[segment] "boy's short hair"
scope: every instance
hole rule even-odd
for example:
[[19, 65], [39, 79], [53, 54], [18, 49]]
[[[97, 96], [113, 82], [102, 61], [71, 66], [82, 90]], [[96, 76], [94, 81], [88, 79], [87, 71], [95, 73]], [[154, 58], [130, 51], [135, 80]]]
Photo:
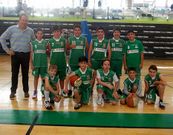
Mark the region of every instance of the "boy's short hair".
[[52, 30], [53, 32], [56, 31], [61, 31], [61, 27], [58, 25], [54, 25], [56, 26], [53, 26]]
[[103, 67], [103, 63], [106, 61], [109, 61], [110, 64], [110, 60], [107, 58], [106, 58], [102, 60], [102, 65]]
[[81, 29], [81, 26], [79, 24], [75, 24], [73, 28], [73, 31], [76, 27], [77, 28]]
[[87, 64], [88, 60], [85, 56], [80, 56], [82, 57], [79, 57], [78, 61], [79, 63], [82, 62], [86, 62]]
[[134, 30], [128, 30], [127, 34], [132, 33], [136, 34], [135, 33]]
[[113, 30], [113, 34], [116, 30], [117, 31], [121, 32], [121, 29], [119, 27], [115, 27]]
[[42, 28], [37, 28], [36, 30], [35, 28], [35, 33], [38, 33], [36, 32], [41, 31], [43, 34], [43, 32]]
[[101, 30], [105, 31], [103, 30], [105, 29], [101, 26], [97, 27], [96, 31]]
[[128, 73], [131, 71], [135, 71], [136, 73], [136, 69], [133, 67], [129, 67], [127, 71], [128, 71]]
[[57, 65], [50, 65], [49, 68], [49, 70], [54, 69], [57, 71], [58, 70]]
[[157, 71], [158, 70], [156, 65], [149, 65], [151, 66], [147, 69], [150, 70], [151, 69]]

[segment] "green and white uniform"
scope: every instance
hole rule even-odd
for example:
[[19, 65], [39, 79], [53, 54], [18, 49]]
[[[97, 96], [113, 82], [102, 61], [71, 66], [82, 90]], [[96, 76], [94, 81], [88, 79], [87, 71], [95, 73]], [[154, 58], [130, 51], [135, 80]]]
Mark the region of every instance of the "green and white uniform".
[[58, 69], [58, 73], [60, 80], [64, 80], [66, 76], [66, 54], [65, 49], [66, 51], [65, 47], [66, 49], [66, 42], [65, 38], [61, 37], [59, 39], [51, 38], [49, 41], [49, 42], [51, 49], [50, 60], [50, 64], [54, 64], [57, 65]]
[[117, 76], [121, 76], [122, 72], [122, 65], [124, 52], [125, 50], [124, 51], [125, 41], [122, 39], [117, 40], [113, 38], [111, 39], [110, 39], [109, 43], [111, 50], [111, 70], [113, 70], [116, 74]]
[[128, 41], [126, 42], [125, 47], [126, 63], [128, 68], [131, 68], [132, 67], [136, 69], [138, 75], [140, 76], [140, 70], [141, 58], [141, 54], [142, 54], [144, 50], [142, 42], [136, 39], [135, 38], [134, 42]]
[[48, 63], [47, 60], [47, 56], [46, 51], [47, 41], [42, 39], [41, 41], [40, 41], [36, 39], [37, 40], [32, 41], [31, 43], [31, 47], [33, 52], [32, 57], [32, 62], [34, 67], [34, 71], [33, 69], [32, 73], [34, 76], [38, 76], [41, 75], [41, 77], [44, 77], [47, 72], [47, 67]]
[[152, 84], [156, 81], [160, 81], [160, 73], [157, 72], [155, 77], [153, 78], [152, 79], [148, 73], [145, 77], [145, 82], [148, 84], [149, 88], [146, 94], [146, 100], [149, 100], [154, 103], [156, 99], [156, 94], [158, 94], [158, 90], [156, 86]]
[[92, 42], [92, 46], [91, 61], [92, 67], [95, 71], [96, 70], [102, 67], [102, 60], [106, 58], [107, 56], [108, 40], [104, 38], [102, 41], [100, 41], [96, 38], [97, 39], [93, 39]]
[[86, 42], [86, 38], [81, 36], [79, 37], [78, 37], [73, 36], [69, 37], [68, 41], [70, 45], [75, 44], [76, 46], [76, 47], [71, 49], [70, 51], [69, 64], [72, 71], [74, 71], [78, 69], [79, 68], [78, 65], [78, 61], [79, 57], [85, 56]]
[[92, 69], [87, 67], [85, 71], [83, 72], [80, 68], [73, 72], [80, 77], [82, 81], [82, 83], [79, 88], [78, 91], [81, 95], [81, 101], [83, 104], [87, 104], [89, 101], [90, 96], [92, 91], [91, 81], [93, 77], [93, 71]]
[[131, 92], [132, 94], [132, 92], [134, 85], [137, 86], [137, 91], [136, 92], [137, 96], [141, 97], [142, 91], [142, 85], [141, 87], [142, 84], [140, 79], [139, 78], [135, 78], [134, 80], [129, 79], [131, 78], [126, 78], [124, 82], [123, 97], [121, 98], [126, 98]]
[[[57, 83], [59, 83], [59, 77], [57, 76], [52, 77], [48, 74], [46, 74], [44, 78], [47, 78], [49, 81], [50, 86], [56, 91], [57, 90], [56, 87]], [[50, 100], [53, 100], [54, 98], [54, 94], [50, 92], [49, 95]], [[45, 81], [43, 79], [43, 86], [45, 86]], [[43, 90], [42, 88], [42, 93], [44, 93], [45, 87], [44, 88]]]
[[[101, 80], [101, 81], [106, 83], [109, 84], [113, 85], [114, 87], [114, 83], [117, 82], [118, 82], [118, 77], [117, 79], [116, 73], [111, 70], [108, 71], [108, 73], [104, 73], [103, 69], [98, 69], [97, 72], [97, 78]], [[104, 86], [100, 84], [97, 84], [97, 90], [100, 89], [105, 93], [107, 99], [111, 101], [115, 101], [116, 100], [113, 96], [113, 94], [114, 90], [109, 89], [109, 88]]]

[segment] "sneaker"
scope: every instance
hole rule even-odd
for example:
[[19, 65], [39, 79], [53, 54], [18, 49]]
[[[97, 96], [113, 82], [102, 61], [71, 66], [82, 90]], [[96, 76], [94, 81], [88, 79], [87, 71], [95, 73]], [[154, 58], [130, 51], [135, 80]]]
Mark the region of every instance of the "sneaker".
[[49, 101], [45, 101], [44, 104], [45, 108], [48, 110], [52, 110], [52, 107]]
[[26, 98], [29, 98], [29, 93], [28, 92], [24, 94], [25, 99]]
[[44, 97], [46, 96], [42, 94], [42, 99], [46, 98]]
[[50, 102], [50, 104], [54, 104], [54, 100], [51, 99]]
[[32, 96], [32, 99], [36, 99], [37, 97], [37, 91], [35, 89]]
[[98, 105], [104, 104], [104, 99], [102, 97], [98, 97], [97, 102]]
[[81, 103], [77, 103], [76, 105], [75, 103], [74, 109], [76, 110], [80, 108], [81, 106], [82, 108], [82, 104]]
[[159, 102], [159, 106], [161, 109], [165, 109], [165, 104], [163, 102]]
[[13, 92], [12, 94], [11, 92], [10, 97], [11, 100], [15, 98], [16, 96]]
[[61, 95], [65, 98], [67, 98], [68, 97], [68, 93], [65, 93], [64, 90], [61, 90]]

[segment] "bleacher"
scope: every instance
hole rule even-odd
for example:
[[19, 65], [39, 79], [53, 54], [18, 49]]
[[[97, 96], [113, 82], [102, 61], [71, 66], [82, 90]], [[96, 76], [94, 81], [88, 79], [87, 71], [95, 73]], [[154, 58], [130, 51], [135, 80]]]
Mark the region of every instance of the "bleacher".
[[[169, 59], [173, 59], [173, 25], [167, 24], [153, 24], [125, 23], [103, 23], [105, 22], [99, 23], [95, 23], [91, 22], [93, 23], [88, 23], [89, 29], [94, 36], [96, 31], [95, 31], [98, 26], [102, 26], [105, 30], [106, 36], [106, 38], [111, 38], [112, 36], [112, 32], [114, 27], [119, 27], [121, 30], [121, 37], [126, 40], [126, 34], [128, 30], [135, 30], [137, 39], [141, 40], [144, 46], [145, 52], [145, 58]], [[46, 39], [50, 39], [48, 38], [52, 37], [52, 32], [51, 28], [55, 25], [61, 25], [63, 29], [63, 34], [67, 39], [71, 33], [72, 35], [72, 31], [74, 24], [78, 23], [79, 25], [79, 22], [63, 22], [43, 21], [29, 21], [29, 26], [34, 29], [38, 28], [39, 27], [43, 29], [44, 33], [44, 38]], [[17, 24], [18, 21], [8, 20], [0, 20], [0, 34], [2, 34], [8, 27], [12, 25]], [[3, 54], [4, 52], [1, 46], [0, 47], [0, 53]]]

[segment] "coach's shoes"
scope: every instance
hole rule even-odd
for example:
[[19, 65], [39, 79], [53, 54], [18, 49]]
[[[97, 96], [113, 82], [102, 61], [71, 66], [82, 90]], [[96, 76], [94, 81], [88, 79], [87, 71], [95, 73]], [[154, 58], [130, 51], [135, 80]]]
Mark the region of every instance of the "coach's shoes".
[[80, 103], [76, 103], [74, 107], [75, 111], [76, 110], [82, 107], [82, 104]]
[[53, 109], [49, 101], [45, 101], [44, 104], [45, 108], [48, 110], [52, 110]]
[[29, 93], [27, 91], [24, 95], [24, 96], [26, 99], [29, 98]]
[[32, 96], [32, 99], [37, 99], [37, 91], [35, 89]]
[[11, 101], [12, 100], [16, 97], [15, 93], [11, 93], [10, 96]]
[[159, 106], [161, 109], [165, 109], [165, 104], [163, 102], [159, 102]]

